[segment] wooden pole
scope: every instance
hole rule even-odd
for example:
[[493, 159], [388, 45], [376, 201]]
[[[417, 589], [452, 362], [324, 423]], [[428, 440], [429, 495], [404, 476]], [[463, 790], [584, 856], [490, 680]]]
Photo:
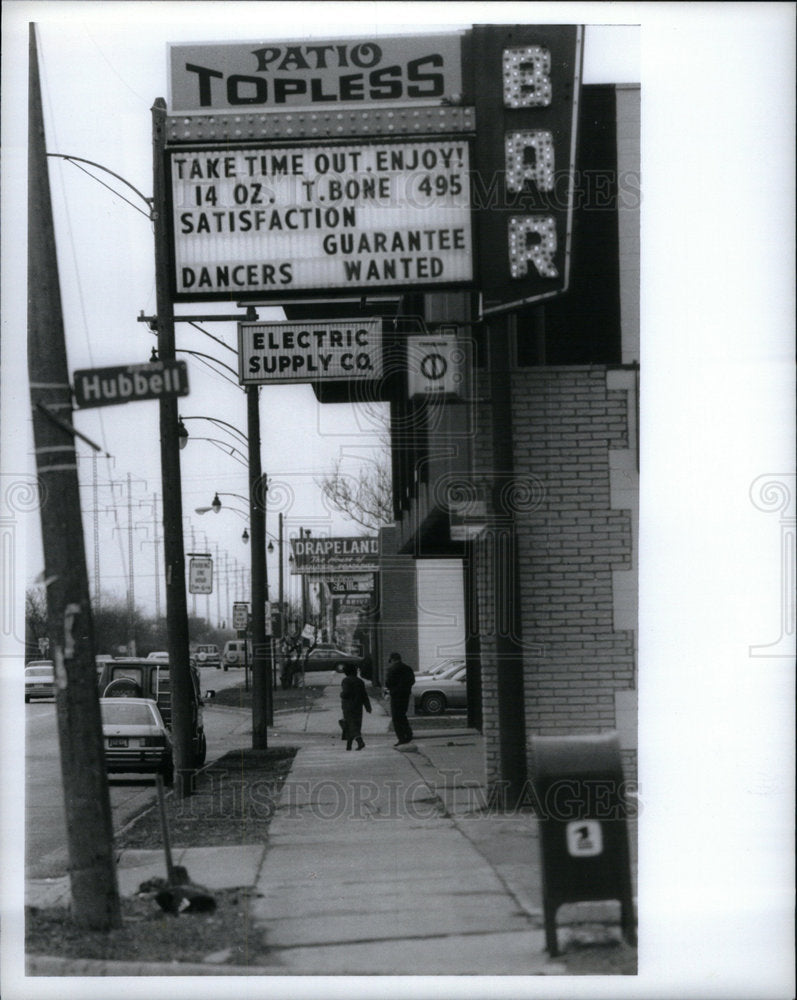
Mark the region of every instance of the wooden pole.
[[[166, 609], [172, 712], [172, 728], [177, 792], [182, 798], [190, 794], [194, 767], [194, 751], [192, 737], [192, 700], [194, 696], [190, 672], [188, 620], [186, 593], [178, 423], [178, 400], [174, 397], [164, 397], [159, 400], [162, 491], [163, 499], [163, 545], [164, 549]], [[167, 205], [165, 147], [166, 105], [162, 98], [157, 98], [152, 109], [153, 141], [153, 188], [158, 354], [161, 361], [175, 360], [175, 329], [169, 277], [169, 232], [167, 224]]]
[[248, 442], [249, 462], [251, 571], [252, 575], [252, 609], [251, 616], [253, 653], [252, 676], [252, 749], [265, 749], [268, 745], [268, 735], [267, 731], [271, 713], [271, 649], [266, 635], [265, 618], [265, 607], [267, 596], [265, 529], [266, 483], [262, 473], [260, 450], [260, 429], [258, 395], [258, 386], [247, 386]]
[[72, 411], [46, 150], [35, 29], [31, 23], [29, 35], [28, 329], [28, 359], [35, 449], [41, 496], [41, 526], [47, 588], [48, 631], [56, 678], [56, 707], [65, 811], [73, 917], [80, 926], [104, 931], [122, 925], [114, 856], [112, 816], [108, 790], [94, 656], [94, 641], [85, 553], [74, 437], [70, 430]]

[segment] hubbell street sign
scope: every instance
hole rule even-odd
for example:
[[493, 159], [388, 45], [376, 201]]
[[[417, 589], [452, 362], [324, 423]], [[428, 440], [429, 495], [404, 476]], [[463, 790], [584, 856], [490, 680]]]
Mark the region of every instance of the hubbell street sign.
[[175, 298], [194, 299], [255, 293], [284, 298], [299, 291], [380, 289], [413, 286], [461, 285], [473, 279], [468, 143], [430, 138], [426, 141], [334, 146], [282, 146], [172, 152], [169, 159], [173, 213]]
[[323, 380], [348, 380], [377, 379], [382, 377], [382, 332], [381, 319], [353, 319], [330, 322], [315, 321], [302, 323], [288, 322], [239, 323], [239, 380], [243, 385], [269, 383], [282, 384]]
[[160, 361], [148, 364], [134, 365], [74, 371], [74, 393], [78, 407], [85, 408], [119, 404], [131, 401], [155, 399], [188, 395], [189, 389], [186, 363], [182, 361]]
[[380, 549], [378, 536], [362, 536], [358, 537], [316, 538], [291, 539], [293, 559], [291, 570], [292, 574], [361, 573], [371, 573], [379, 571], [379, 555]]

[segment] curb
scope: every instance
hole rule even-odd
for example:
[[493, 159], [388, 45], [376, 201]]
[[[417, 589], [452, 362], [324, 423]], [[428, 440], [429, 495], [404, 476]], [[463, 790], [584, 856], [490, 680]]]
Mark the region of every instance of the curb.
[[270, 967], [221, 965], [212, 963], [142, 962], [71, 958], [43, 955], [26, 955], [25, 974], [31, 976], [206, 976], [251, 976], [280, 974]]

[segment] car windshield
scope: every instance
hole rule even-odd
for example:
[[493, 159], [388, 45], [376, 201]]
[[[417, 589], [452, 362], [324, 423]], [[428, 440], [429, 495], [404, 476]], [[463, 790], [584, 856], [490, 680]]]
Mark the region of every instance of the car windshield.
[[50, 667], [38, 667], [34, 668], [26, 668], [26, 676], [31, 677], [48, 676], [52, 676], [54, 670]]
[[156, 719], [150, 705], [143, 703], [126, 700], [116, 703], [110, 703], [101, 699], [101, 713], [103, 725], [120, 725], [151, 726], [156, 724]]
[[112, 669], [111, 676], [111, 680], [128, 679], [140, 686], [142, 683], [142, 669], [139, 667], [125, 666], [116, 666]]
[[464, 668], [465, 664], [461, 662], [446, 662], [430, 668], [428, 672], [423, 672], [428, 676], [433, 676], [439, 678], [448, 678], [453, 676], [458, 671]]

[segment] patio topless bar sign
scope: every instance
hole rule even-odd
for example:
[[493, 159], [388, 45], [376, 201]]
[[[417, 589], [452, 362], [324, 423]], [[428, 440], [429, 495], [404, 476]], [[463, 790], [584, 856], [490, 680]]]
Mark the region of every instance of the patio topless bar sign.
[[165, 164], [169, 194], [167, 212], [172, 233], [170, 272], [173, 301], [288, 299], [407, 290], [477, 289], [486, 314], [557, 296], [569, 288], [572, 220], [583, 31], [579, 25], [478, 25], [451, 34], [287, 42], [171, 45], [170, 50], [170, 109], [165, 128]]

